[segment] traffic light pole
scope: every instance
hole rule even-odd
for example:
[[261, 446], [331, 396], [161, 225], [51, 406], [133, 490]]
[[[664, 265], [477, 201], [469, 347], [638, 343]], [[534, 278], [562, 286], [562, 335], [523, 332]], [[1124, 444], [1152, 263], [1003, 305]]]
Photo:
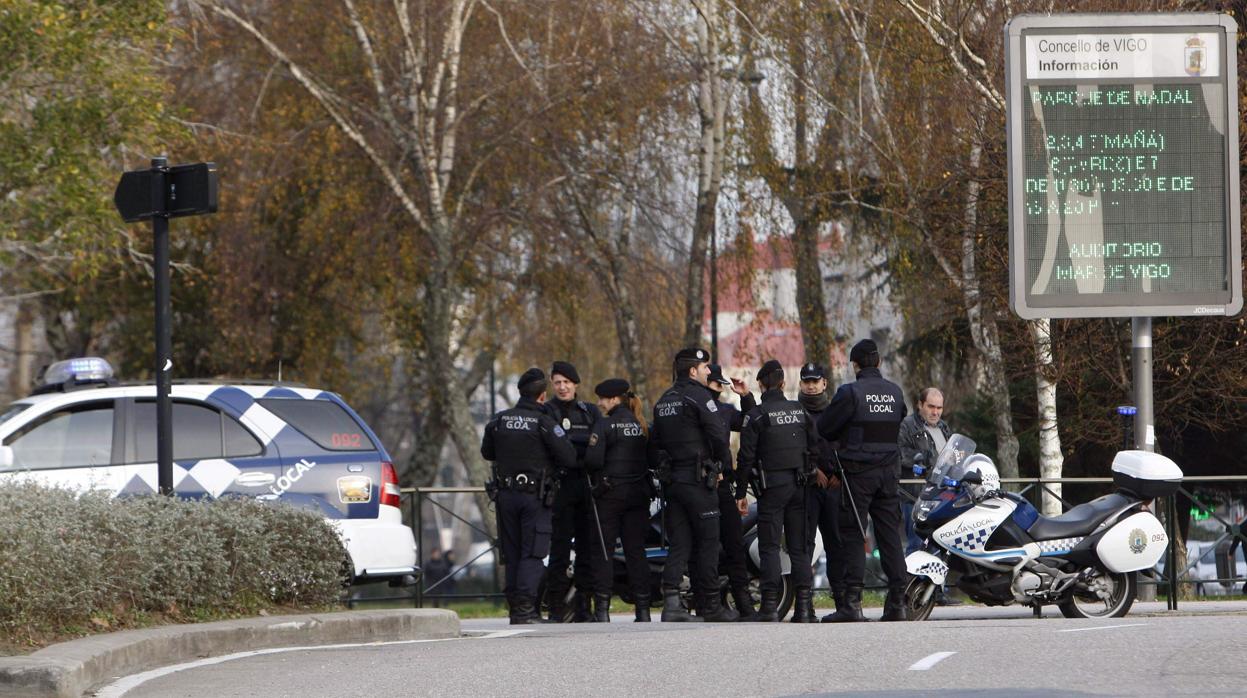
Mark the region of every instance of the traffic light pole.
[[[171, 355], [170, 246], [168, 213], [164, 210], [158, 210], [152, 217], [154, 248], [155, 308], [155, 336], [156, 342], [155, 375], [157, 391], [157, 450], [158, 488], [161, 495], [172, 495], [174, 486], [172, 470]], [[166, 177], [168, 170], [166, 157], [152, 158], [152, 172], [153, 202], [165, 201]]]

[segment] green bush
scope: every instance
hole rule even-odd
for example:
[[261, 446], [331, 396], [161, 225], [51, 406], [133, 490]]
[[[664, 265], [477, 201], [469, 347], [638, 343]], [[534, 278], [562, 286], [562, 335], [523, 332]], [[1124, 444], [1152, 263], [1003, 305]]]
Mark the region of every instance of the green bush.
[[321, 607], [338, 602], [341, 593], [345, 552], [334, 529], [316, 512], [240, 498], [189, 500], [151, 496], [115, 499], [103, 492], [84, 493], [25, 482], [0, 483], [0, 627], [10, 643], [36, 643], [45, 638], [125, 626], [156, 616], [179, 621], [253, 613], [270, 606]]

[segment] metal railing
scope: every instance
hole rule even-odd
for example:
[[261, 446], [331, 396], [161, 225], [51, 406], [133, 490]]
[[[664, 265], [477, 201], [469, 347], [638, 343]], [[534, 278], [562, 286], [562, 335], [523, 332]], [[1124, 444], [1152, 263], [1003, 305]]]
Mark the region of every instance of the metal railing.
[[[428, 579], [422, 574], [412, 594], [388, 598], [409, 600], [421, 608], [427, 599], [447, 600], [462, 599], [500, 599], [504, 596], [499, 589], [483, 593], [450, 594], [436, 591], [450, 580], [467, 571], [491, 552], [497, 560], [498, 541], [485, 529], [461, 515], [434, 497], [449, 494], [478, 494], [485, 491], [483, 487], [414, 487], [401, 489], [412, 529], [418, 537], [418, 563], [421, 570], [426, 569], [425, 546], [422, 539], [424, 515], [429, 506], [443, 511], [486, 539], [490, 545], [437, 579]], [[1180, 584], [1199, 585], [1212, 583], [1231, 584], [1247, 582], [1247, 578], [1238, 576], [1233, 553], [1229, 562], [1229, 576], [1206, 579], [1184, 578], [1208, 553], [1190, 560], [1179, 570], [1177, 546], [1171, 544], [1179, 539], [1178, 501], [1198, 502], [1198, 494], [1192, 490], [1214, 484], [1237, 486], [1243, 490], [1239, 497], [1247, 497], [1247, 475], [1241, 476], [1197, 476], [1184, 478], [1176, 494], [1156, 501], [1152, 509], [1162, 520], [1170, 541], [1163, 568], [1145, 572], [1138, 581], [1142, 585], [1150, 585], [1166, 591], [1168, 609], [1177, 610]], [[1111, 478], [1010, 478], [1001, 480], [1018, 494], [1028, 498], [1039, 509], [1045, 494], [1055, 497], [1065, 509], [1075, 505], [1065, 496], [1065, 485], [1081, 488], [1089, 487], [1106, 493], [1113, 490]], [[1231, 521], [1214, 510], [1209, 515], [1224, 529], [1208, 549], [1215, 553], [1225, 541], [1247, 548], [1247, 521]], [[868, 567], [876, 582], [870, 588], [881, 588], [887, 585], [876, 571]], [[922, 480], [905, 479], [900, 484], [922, 484]], [[902, 496], [913, 500], [914, 496], [902, 488]], [[1062, 485], [1060, 492], [1054, 485]]]

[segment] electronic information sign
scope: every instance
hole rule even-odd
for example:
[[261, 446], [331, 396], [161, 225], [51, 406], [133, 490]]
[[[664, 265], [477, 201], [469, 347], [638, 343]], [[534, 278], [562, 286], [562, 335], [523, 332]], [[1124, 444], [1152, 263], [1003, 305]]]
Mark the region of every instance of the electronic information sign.
[[1011, 306], [1023, 318], [1233, 315], [1243, 307], [1240, 237], [1236, 25], [1228, 16], [1216, 14], [1075, 15], [1017, 16], [1006, 25], [1007, 66]]

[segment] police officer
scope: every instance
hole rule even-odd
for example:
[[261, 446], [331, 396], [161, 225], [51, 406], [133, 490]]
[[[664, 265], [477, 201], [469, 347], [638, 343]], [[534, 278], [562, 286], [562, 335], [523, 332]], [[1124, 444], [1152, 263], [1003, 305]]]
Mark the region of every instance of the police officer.
[[[737, 500], [745, 498], [745, 490], [739, 479], [726, 473], [724, 479], [718, 484], [717, 495], [721, 516], [719, 525], [722, 554], [720, 572], [727, 576], [736, 610], [741, 614], [740, 621], [751, 621], [755, 613], [752, 596], [749, 589], [750, 577], [746, 564], [747, 553], [743, 539], [742, 516], [746, 513], [739, 510]], [[718, 411], [729, 431], [741, 432], [745, 414], [756, 408], [756, 401], [741, 379], [735, 378], [728, 380], [719, 364], [711, 364], [707, 386], [719, 399], [728, 388], [740, 396], [741, 404], [740, 410], [730, 403], [720, 401], [717, 405]]]
[[844, 544], [843, 550], [846, 588], [845, 606], [832, 615], [832, 622], [865, 620], [861, 612], [861, 599], [864, 582], [863, 531], [867, 514], [873, 520], [876, 541], [883, 570], [888, 580], [889, 588], [882, 620], [907, 620], [903, 598], [906, 574], [901, 541], [898, 454], [897, 440], [900, 425], [907, 413], [900, 387], [883, 378], [879, 370], [880, 356], [875, 341], [864, 339], [855, 344], [849, 353], [857, 381], [840, 386], [826, 411], [819, 417], [818, 430], [824, 439], [840, 442], [835, 456], [843, 470], [842, 478], [845, 490], [842, 494], [840, 531]]
[[[592, 512], [587, 474], [584, 468], [584, 459], [593, 424], [601, 417], [598, 407], [578, 399], [575, 389], [581, 380], [574, 366], [566, 361], [553, 361], [550, 380], [554, 398], [545, 403], [546, 412], [564, 429], [577, 454], [575, 467], [559, 471], [560, 485], [554, 505], [554, 517], [547, 588], [550, 620], [561, 622], [566, 618], [566, 596], [573, 579], [577, 589], [572, 622], [588, 622], [593, 619], [588, 605], [592, 587], [591, 560], [595, 554], [601, 555], [596, 523]], [[567, 577], [566, 570], [571, 562], [573, 539], [576, 553], [572, 580]]]
[[[761, 605], [756, 617], [758, 622], [776, 622], [781, 586], [781, 528], [791, 561], [791, 575], [795, 590], [794, 623], [815, 623], [812, 600], [812, 577], [810, 555], [806, 533], [806, 513], [805, 509], [807, 470], [818, 447], [818, 439], [813, 422], [800, 403], [786, 398], [784, 394], [785, 374], [779, 361], [769, 360], [760, 368], [757, 379], [763, 390], [761, 404], [745, 416], [738, 456], [737, 475], [741, 481], [755, 476], [759, 484], [758, 517], [758, 537], [761, 562]], [[746, 500], [742, 496], [739, 501], [742, 509]]]
[[511, 624], [541, 623], [536, 604], [536, 595], [544, 569], [543, 560], [549, 551], [551, 523], [549, 488], [554, 487], [553, 473], [558, 469], [575, 467], [575, 451], [566, 438], [564, 430], [543, 412], [547, 381], [539, 368], [530, 368], [520, 378], [518, 384], [520, 398], [515, 407], [498, 413], [486, 426], [481, 447], [482, 457], [493, 462], [493, 478], [486, 488], [494, 494], [502, 558], [506, 567], [505, 595], [507, 599]]
[[[664, 609], [660, 620], [726, 622], [738, 620], [738, 613], [721, 605], [717, 576], [720, 513], [715, 492], [724, 466], [730, 457], [727, 435], [714, 395], [706, 386], [709, 370], [709, 354], [701, 348], [685, 348], [676, 353], [673, 367], [676, 380], [655, 404], [648, 450], [649, 461], [663, 485], [665, 526], [670, 545], [663, 573]], [[690, 616], [680, 597], [680, 585], [695, 545], [697, 553], [689, 571], [697, 595], [698, 617]]]
[[[647, 426], [640, 415], [641, 405], [625, 379], [611, 378], [595, 386], [599, 409], [605, 416], [595, 422], [584, 461], [594, 483], [593, 491], [606, 550], [613, 553], [617, 537], [622, 539], [629, 585], [634, 597], [636, 622], [650, 622], [650, 576], [645, 547], [645, 535], [649, 520], [651, 498], [647, 454]], [[595, 621], [609, 622], [609, 609], [613, 591], [614, 565], [611, 555], [599, 552], [596, 545], [591, 565], [594, 573]]]
[[[826, 573], [833, 598], [838, 608], [844, 607], [844, 558], [839, 530], [842, 485], [833, 466], [833, 444], [820, 437], [817, 464], [813, 478], [807, 485], [807, 541], [810, 550], [814, 551], [814, 536], [821, 532], [826, 558]], [[827, 390], [826, 369], [817, 363], [808, 362], [800, 369], [801, 386], [798, 400], [815, 423], [831, 403]], [[834, 619], [834, 614], [827, 614], [822, 620], [829, 623]]]

